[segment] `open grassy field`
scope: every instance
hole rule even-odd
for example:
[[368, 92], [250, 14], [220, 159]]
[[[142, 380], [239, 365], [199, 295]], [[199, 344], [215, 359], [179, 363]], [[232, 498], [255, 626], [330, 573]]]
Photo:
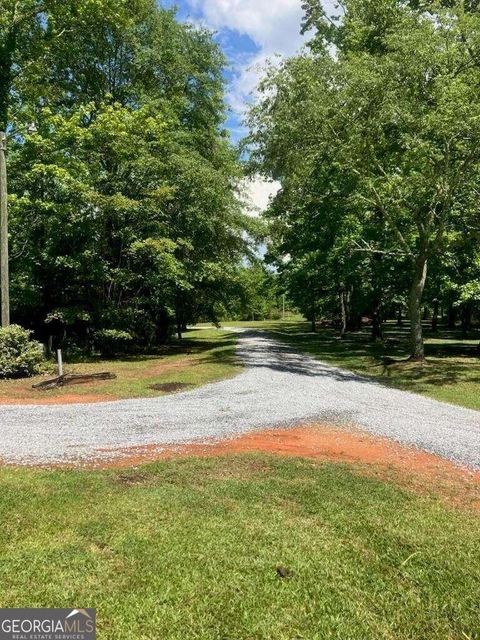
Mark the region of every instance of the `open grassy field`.
[[480, 519], [477, 511], [447, 506], [438, 496], [413, 493], [379, 478], [367, 477], [360, 469], [310, 460], [284, 459], [255, 454], [236, 457], [172, 460], [134, 469], [96, 472], [0, 469], [0, 607], [97, 607], [99, 640], [293, 640], [466, 640], [480, 639], [480, 549]]
[[291, 319], [283, 321], [249, 322], [226, 323], [226, 327], [230, 325], [265, 329], [271, 332], [274, 336], [327, 363], [345, 368], [364, 375], [376, 377], [386, 384], [429, 396], [435, 399], [475, 409], [480, 409], [480, 353], [478, 349], [480, 333], [472, 333], [470, 340], [462, 340], [459, 330], [452, 331], [442, 328], [434, 335], [426, 324], [425, 329], [427, 363], [423, 365], [402, 363], [385, 367], [383, 357], [403, 358], [408, 355], [408, 326], [398, 327], [393, 323], [386, 323], [385, 328], [386, 344], [371, 342], [369, 329], [350, 334], [341, 341], [333, 330], [321, 329], [316, 334], [311, 332], [310, 324], [300, 319]]
[[152, 384], [179, 383], [193, 387], [220, 380], [234, 375], [240, 371], [241, 366], [235, 358], [236, 335], [227, 331], [193, 329], [187, 333], [182, 341], [174, 341], [155, 354], [125, 357], [113, 360], [105, 360], [98, 358], [75, 363], [65, 362], [65, 373], [90, 373], [109, 371], [117, 375], [116, 380], [77, 384], [53, 390], [43, 391], [32, 389], [32, 385], [55, 374], [54, 369], [47, 375], [28, 379], [16, 380], [0, 380], [0, 402], [30, 401], [35, 402], [52, 402], [92, 400], [112, 400], [128, 398], [161, 396], [164, 392], [151, 389]]

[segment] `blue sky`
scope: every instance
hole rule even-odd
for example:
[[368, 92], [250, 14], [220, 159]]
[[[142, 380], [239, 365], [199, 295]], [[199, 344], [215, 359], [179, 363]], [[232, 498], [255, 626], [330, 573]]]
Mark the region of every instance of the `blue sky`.
[[[266, 61], [277, 56], [291, 56], [300, 49], [305, 40], [300, 34], [303, 12], [301, 6], [303, 0], [158, 0], [162, 5], [168, 7], [177, 6], [179, 18], [203, 25], [215, 32], [218, 41], [227, 57], [229, 65], [226, 75], [228, 82], [228, 103], [230, 110], [227, 126], [234, 142], [238, 142], [245, 134], [242, 123], [246, 105], [251, 101]], [[252, 204], [252, 213], [265, 209], [272, 194], [277, 192], [279, 185], [258, 178], [249, 182], [246, 186], [247, 196]], [[324, 0], [324, 5], [328, 8], [332, 8], [336, 0]]]
[[239, 140], [244, 133], [242, 126], [242, 114], [261, 73], [260, 69], [268, 58], [277, 55], [291, 55], [302, 45], [300, 30], [302, 14], [301, 5], [302, 0], [159, 0], [163, 6], [177, 6], [180, 19], [192, 21], [212, 28], [230, 64], [226, 74], [229, 83], [228, 100], [231, 112], [227, 125], [235, 142]]

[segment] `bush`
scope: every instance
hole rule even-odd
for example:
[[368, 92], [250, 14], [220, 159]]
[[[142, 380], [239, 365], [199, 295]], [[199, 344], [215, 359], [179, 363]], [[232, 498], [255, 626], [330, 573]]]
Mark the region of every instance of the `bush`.
[[282, 319], [283, 315], [283, 313], [278, 309], [272, 309], [267, 315], [267, 319], [270, 320], [278, 320]]
[[0, 378], [11, 378], [28, 377], [41, 372], [42, 366], [44, 359], [43, 348], [40, 343], [31, 340], [31, 332], [17, 325], [10, 325], [12, 326], [0, 329]]
[[131, 345], [133, 341], [133, 338], [131, 334], [125, 331], [110, 329], [106, 329], [95, 332], [94, 337], [94, 342], [95, 348], [101, 352], [101, 354], [107, 357], [112, 357], [121, 353], [125, 353]]

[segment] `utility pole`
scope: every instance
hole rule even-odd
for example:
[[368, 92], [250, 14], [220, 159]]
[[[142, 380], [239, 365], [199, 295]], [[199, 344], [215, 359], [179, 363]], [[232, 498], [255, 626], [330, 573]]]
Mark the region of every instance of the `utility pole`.
[[1, 327], [7, 327], [10, 323], [9, 279], [9, 258], [8, 235], [8, 213], [6, 155], [5, 157], [7, 138], [5, 132], [0, 132], [0, 285], [1, 307]]

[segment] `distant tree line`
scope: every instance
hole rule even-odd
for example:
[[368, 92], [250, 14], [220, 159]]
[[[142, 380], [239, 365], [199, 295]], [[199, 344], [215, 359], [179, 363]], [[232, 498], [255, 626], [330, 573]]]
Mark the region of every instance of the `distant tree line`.
[[238, 283], [223, 314], [225, 319], [247, 321], [280, 320], [283, 316], [285, 311], [289, 311], [290, 301], [285, 298], [283, 283], [279, 274], [269, 269], [259, 257], [242, 266], [238, 273]]
[[370, 318], [373, 338], [381, 337], [383, 319], [395, 317], [400, 324], [407, 315], [411, 325], [411, 359], [424, 359], [422, 323], [428, 316], [435, 331], [442, 313], [451, 326], [461, 322], [465, 336], [473, 322], [480, 320], [480, 13], [476, 3], [391, 0], [345, 0], [338, 2], [338, 17], [326, 15], [319, 0], [305, 0], [304, 32], [310, 37], [308, 47], [296, 56], [269, 68], [260, 87], [260, 99], [249, 115], [251, 170], [281, 182], [281, 189], [269, 208], [270, 232], [269, 258], [285, 281], [291, 299], [313, 322], [324, 317], [337, 325], [341, 335], [359, 328], [364, 317]]
[[[242, 170], [224, 127], [224, 58], [208, 31], [178, 22], [173, 11], [163, 9], [153, 0], [2, 0], [0, 16], [0, 126], [8, 135], [12, 321], [34, 330], [45, 341], [71, 341], [88, 348], [99, 331], [99, 340], [131, 340], [144, 347], [166, 339], [174, 329], [181, 335], [186, 324], [201, 318], [214, 319], [234, 295], [240, 296], [239, 281], [257, 223], [243, 214], [239, 192]], [[29, 133], [24, 125], [35, 122], [37, 133]]]

